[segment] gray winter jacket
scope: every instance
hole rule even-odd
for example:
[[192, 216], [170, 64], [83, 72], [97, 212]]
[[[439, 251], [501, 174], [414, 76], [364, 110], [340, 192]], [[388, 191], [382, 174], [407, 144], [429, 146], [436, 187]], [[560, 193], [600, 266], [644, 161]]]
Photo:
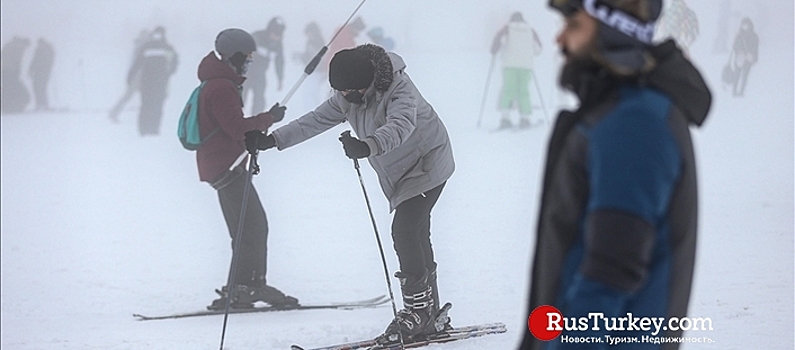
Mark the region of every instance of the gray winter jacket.
[[404, 70], [406, 66], [402, 58], [396, 54], [386, 52], [378, 46], [366, 44], [356, 48], [368, 51], [376, 69], [374, 81], [364, 93], [364, 104], [350, 104], [339, 91], [315, 109], [290, 123], [273, 131], [278, 149], [282, 150], [307, 140], [343, 122], [348, 121], [357, 137], [367, 143], [371, 150], [368, 160], [378, 176], [381, 187], [393, 210], [403, 201], [421, 194], [440, 185], [449, 179], [455, 168], [451, 143], [444, 125], [431, 105], [425, 100]]

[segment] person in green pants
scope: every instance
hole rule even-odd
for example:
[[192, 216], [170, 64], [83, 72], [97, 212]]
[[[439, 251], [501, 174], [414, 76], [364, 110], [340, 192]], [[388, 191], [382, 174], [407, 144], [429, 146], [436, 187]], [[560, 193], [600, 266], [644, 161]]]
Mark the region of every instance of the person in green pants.
[[503, 77], [503, 83], [499, 100], [499, 107], [501, 114], [500, 129], [513, 127], [510, 114], [511, 110], [518, 109], [519, 115], [519, 128], [526, 128], [543, 123], [543, 118], [532, 118], [532, 105], [530, 100], [529, 87], [533, 66], [534, 56], [540, 54], [542, 46], [535, 31], [524, 19], [520, 12], [514, 12], [509, 21], [495, 36], [491, 49], [492, 56], [501, 51], [501, 58]]

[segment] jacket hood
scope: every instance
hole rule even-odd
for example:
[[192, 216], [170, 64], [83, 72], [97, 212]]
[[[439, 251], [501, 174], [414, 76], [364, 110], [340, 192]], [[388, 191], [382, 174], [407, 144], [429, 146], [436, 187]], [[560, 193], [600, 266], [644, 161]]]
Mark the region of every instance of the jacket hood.
[[710, 91], [698, 70], [684, 56], [673, 40], [669, 40], [650, 49], [651, 54], [657, 62], [657, 67], [645, 77], [649, 85], [661, 90], [672, 98], [674, 103], [685, 115], [690, 122], [699, 126], [703, 123], [710, 109], [712, 97]]
[[[373, 85], [376, 90], [380, 92], [384, 92], [388, 90], [393, 81], [394, 73], [405, 68], [405, 64], [401, 58], [395, 54], [386, 52], [384, 48], [373, 44], [362, 44], [355, 49], [364, 51], [369, 58], [374, 68], [374, 72]], [[392, 63], [394, 58], [397, 58], [396, 62]]]
[[222, 78], [231, 80], [238, 85], [242, 85], [246, 78], [238, 74], [228, 65], [218, 59], [214, 52], [211, 52], [203, 58], [198, 68], [198, 79], [203, 82], [208, 80]]

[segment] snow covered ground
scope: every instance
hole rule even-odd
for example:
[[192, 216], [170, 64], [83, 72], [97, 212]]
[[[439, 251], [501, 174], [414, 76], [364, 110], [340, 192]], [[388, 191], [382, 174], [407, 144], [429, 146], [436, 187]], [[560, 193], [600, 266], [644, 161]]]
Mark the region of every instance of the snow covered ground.
[[[229, 26], [260, 30], [275, 12], [284, 16], [288, 24], [285, 40], [288, 59], [284, 91], [268, 90], [269, 103], [281, 99], [303, 70], [288, 57], [303, 46], [302, 27], [311, 18], [320, 18], [325, 35], [346, 18], [359, 1], [279, 9], [284, 4], [265, 0], [261, 16], [241, 15], [260, 10], [247, 1], [203, 1], [200, 8], [186, 9], [187, 4], [140, 1], [120, 11], [101, 1], [62, 2], [2, 1], [2, 44], [15, 35], [52, 37], [58, 56], [52, 86], [53, 104], [69, 112], [9, 114], [0, 117], [1, 227], [0, 347], [4, 349], [218, 349], [223, 317], [137, 322], [132, 313], [155, 314], [200, 310], [215, 297], [213, 290], [226, 282], [231, 249], [214, 190], [197, 180], [194, 155], [182, 149], [175, 135], [177, 115], [196, 82], [195, 66], [211, 48], [215, 32]], [[514, 348], [526, 325], [525, 300], [548, 126], [522, 132], [489, 133], [499, 119], [494, 107], [500, 75], [495, 69], [488, 85], [488, 104], [480, 128], [476, 127], [490, 60], [487, 46], [498, 28], [517, 8], [533, 19], [545, 46], [536, 71], [551, 119], [558, 104], [554, 39], [560, 18], [544, 8], [546, 1], [438, 2], [407, 1], [403, 6], [370, 0], [360, 11], [366, 23], [379, 24], [395, 37], [413, 79], [447, 124], [458, 166], [434, 211], [432, 232], [438, 263], [442, 298], [453, 303], [453, 325], [505, 322], [508, 333], [428, 348], [465, 350]], [[792, 349], [795, 344], [793, 165], [794, 161], [793, 6], [792, 1], [733, 1], [734, 10], [747, 12], [758, 24], [761, 39], [760, 62], [752, 71], [746, 97], [735, 100], [720, 84], [720, 70], [728, 54], [711, 52], [716, 23], [715, 0], [691, 3], [699, 18], [702, 32], [690, 52], [709, 81], [716, 99], [704, 128], [693, 130], [699, 166], [701, 205], [699, 249], [690, 316], [712, 318], [714, 330], [686, 333], [715, 340], [713, 344], [686, 344], [683, 349]], [[285, 152], [268, 151], [259, 156], [262, 173], [253, 179], [270, 217], [269, 283], [307, 303], [361, 299], [387, 293], [384, 272], [355, 170], [336, 140], [344, 125]], [[393, 315], [390, 306], [354, 311], [304, 311], [230, 316], [225, 344], [228, 349], [287, 349], [293, 343], [316, 346], [371, 337], [380, 332]], [[182, 62], [173, 78], [161, 136], [140, 139], [136, 132], [137, 101], [113, 125], [106, 113], [121, 93], [134, 37], [141, 28], [164, 24]], [[364, 161], [362, 171], [392, 273], [397, 267], [389, 235], [390, 215], [373, 173]], [[309, 79], [288, 106], [287, 119], [297, 118], [318, 100]], [[731, 17], [735, 29], [740, 14]]]

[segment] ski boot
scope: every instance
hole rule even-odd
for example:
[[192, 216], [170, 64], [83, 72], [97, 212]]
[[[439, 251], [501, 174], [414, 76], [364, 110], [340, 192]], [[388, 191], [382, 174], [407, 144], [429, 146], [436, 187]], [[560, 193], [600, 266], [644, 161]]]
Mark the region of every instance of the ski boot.
[[230, 307], [240, 309], [253, 308], [255, 303], [259, 301], [266, 303], [273, 307], [280, 308], [287, 308], [299, 305], [298, 300], [291, 296], [287, 296], [276, 288], [266, 285], [259, 287], [252, 287], [244, 285], [235, 285], [232, 289], [232, 293], [227, 293], [227, 289], [225, 286], [220, 290], [215, 290], [217, 294], [221, 297], [215, 300], [207, 308], [210, 310], [221, 310], [225, 309], [227, 297], [231, 298]]
[[440, 309], [438, 303], [438, 292], [436, 292], [436, 272], [425, 274], [421, 279], [414, 279], [398, 271], [395, 275], [400, 281], [404, 306], [382, 334], [376, 338], [377, 347], [400, 343], [404, 344], [424, 340], [451, 328], [448, 312], [452, 305], [448, 303]]
[[509, 119], [504, 118], [500, 120], [500, 123], [497, 129], [498, 130], [503, 130], [513, 128], [513, 124]]

